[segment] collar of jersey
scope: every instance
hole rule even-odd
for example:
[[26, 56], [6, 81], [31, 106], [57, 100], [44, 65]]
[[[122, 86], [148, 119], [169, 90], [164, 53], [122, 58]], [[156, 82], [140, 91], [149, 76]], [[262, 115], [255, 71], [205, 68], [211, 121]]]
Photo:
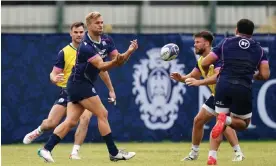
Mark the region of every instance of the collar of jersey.
[[74, 47], [72, 43], [68, 44], [75, 50], [76, 50], [78, 49]]
[[235, 36], [245, 38], [249, 39], [251, 39], [253, 38], [248, 35], [242, 34], [240, 34]]
[[93, 42], [97, 44], [100, 44], [101, 42], [101, 37], [99, 41], [100, 42], [98, 42], [94, 40], [90, 37], [88, 32], [87, 31], [87, 35], [89, 39]]

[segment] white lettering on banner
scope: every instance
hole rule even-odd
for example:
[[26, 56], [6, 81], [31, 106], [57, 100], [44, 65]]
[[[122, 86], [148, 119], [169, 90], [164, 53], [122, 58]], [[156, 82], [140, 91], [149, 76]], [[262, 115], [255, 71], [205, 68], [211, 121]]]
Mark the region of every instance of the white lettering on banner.
[[265, 100], [266, 94], [268, 90], [268, 88], [274, 84], [276, 84], [276, 79], [272, 79], [264, 83], [260, 90], [258, 94], [257, 103], [258, 112], [261, 120], [264, 121], [262, 122], [268, 126], [268, 127], [276, 129], [276, 122], [275, 122], [269, 118], [266, 108], [266, 105]]
[[160, 58], [160, 54], [161, 48], [153, 48], [146, 52], [149, 58], [140, 60], [140, 64], [135, 64], [133, 77], [134, 79], [133, 84], [133, 88], [132, 92], [135, 96], [135, 103], [139, 105], [139, 109], [141, 114], [140, 118], [143, 120], [146, 127], [152, 130], [160, 129], [165, 130], [171, 128], [178, 117], [179, 104], [183, 104], [183, 96], [186, 91], [185, 85], [183, 83], [174, 81], [170, 79], [170, 73], [175, 72], [182, 74], [184, 74], [184, 64], [179, 64], [177, 59], [169, 61], [164, 61]]
[[251, 120], [249, 125], [248, 125], [247, 129], [255, 129], [256, 127], [256, 125], [252, 124], [252, 122]]

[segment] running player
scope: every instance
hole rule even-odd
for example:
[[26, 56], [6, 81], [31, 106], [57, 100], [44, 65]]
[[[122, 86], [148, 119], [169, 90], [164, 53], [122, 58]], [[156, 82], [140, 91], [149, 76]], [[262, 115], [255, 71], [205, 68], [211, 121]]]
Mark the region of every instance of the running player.
[[[192, 146], [191, 151], [188, 156], [183, 159], [187, 161], [192, 160], [196, 160], [199, 155], [199, 146], [201, 142], [204, 132], [204, 125], [216, 116], [215, 109], [214, 101], [215, 87], [216, 79], [219, 72], [221, 66], [221, 62], [216, 62], [209, 68], [209, 72], [207, 78], [203, 73], [201, 66], [201, 64], [203, 57], [207, 56], [211, 50], [213, 40], [213, 36], [210, 32], [206, 31], [202, 31], [194, 35], [194, 45], [196, 54], [200, 55], [200, 58], [199, 58], [195, 68], [188, 75], [182, 76], [178, 73], [172, 73], [171, 78], [177, 81], [184, 82], [189, 86], [195, 86], [208, 85], [212, 93], [208, 100], [202, 105], [201, 109], [198, 113], [194, 119], [192, 135]], [[233, 148], [235, 155], [233, 161], [241, 161], [245, 158], [238, 143], [238, 139], [235, 131], [229, 127], [228, 127], [224, 133], [225, 137], [226, 137]], [[203, 76], [204, 79], [200, 79], [200, 76]]]
[[[209, 66], [217, 60], [222, 60], [222, 67], [218, 76], [215, 99], [215, 110], [218, 114], [216, 123], [211, 132], [210, 143], [210, 149], [207, 164], [210, 165], [216, 165], [217, 161], [217, 151], [221, 142], [222, 133], [227, 125], [237, 130], [245, 130], [248, 126], [250, 122], [252, 114], [252, 79], [262, 80], [266, 80], [269, 78], [270, 72], [266, 53], [259, 43], [258, 43], [251, 38], [254, 30], [254, 23], [250, 20], [246, 19], [242, 19], [237, 22], [236, 37], [226, 38], [203, 59], [201, 64], [205, 74], [208, 73]], [[231, 116], [225, 115], [231, 112]], [[258, 73], [254, 74], [257, 69]]]
[[[59, 87], [62, 89], [59, 96], [55, 103], [50, 112], [47, 119], [43, 120], [42, 124], [38, 128], [31, 132], [26, 135], [23, 140], [23, 144], [29, 144], [42, 135], [44, 131], [48, 131], [55, 128], [60, 122], [62, 118], [66, 115], [67, 99], [67, 94], [66, 87], [67, 81], [71, 73], [73, 65], [75, 64], [76, 56], [76, 51], [84, 35], [84, 23], [80, 22], [76, 22], [71, 25], [71, 30], [70, 34], [72, 38], [72, 42], [61, 50], [58, 55], [57, 60], [50, 75], [50, 80]], [[92, 113], [86, 110], [82, 115], [77, 129], [75, 135], [75, 140], [72, 152], [70, 156], [71, 159], [80, 159], [79, 154], [80, 145], [82, 144], [86, 136], [90, 119], [92, 117]], [[109, 93], [111, 99], [112, 97], [115, 101], [116, 96], [108, 74], [107, 72], [101, 72], [100, 76], [107, 86], [110, 92]]]
[[[130, 56], [138, 47], [137, 40], [132, 41], [128, 49], [125, 53], [121, 54], [116, 49], [112, 39], [107, 36], [102, 34], [103, 30], [103, 18], [99, 12], [91, 12], [86, 17], [86, 22], [88, 30], [85, 34], [84, 38], [77, 50], [77, 60], [67, 84], [68, 98], [67, 116], [64, 122], [58, 125], [43, 148], [38, 151], [39, 156], [43, 158], [47, 162], [54, 162], [51, 153], [53, 149], [77, 123], [85, 108], [90, 111], [97, 117], [99, 131], [105, 142], [109, 153], [110, 161], [127, 160], [135, 156], [136, 152], [127, 152], [123, 150], [118, 150], [113, 140], [111, 131], [107, 117], [108, 113], [96, 92], [94, 87], [94, 83], [97, 78], [98, 73], [101, 71], [106, 71], [110, 69], [123, 64], [128, 60]], [[107, 54], [111, 54], [112, 61], [106, 61]]]

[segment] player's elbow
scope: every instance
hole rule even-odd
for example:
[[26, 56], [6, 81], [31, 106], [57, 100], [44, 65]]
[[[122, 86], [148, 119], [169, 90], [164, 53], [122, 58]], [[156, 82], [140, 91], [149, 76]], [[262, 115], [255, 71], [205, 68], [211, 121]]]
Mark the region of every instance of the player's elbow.
[[97, 69], [101, 71], [101, 73], [106, 71], [109, 69], [107, 67], [109, 66], [105, 65], [107, 64], [103, 62], [99, 62], [97, 63], [93, 63], [93, 64]]
[[109, 71], [108, 70], [108, 68], [106, 66], [102, 65], [101, 65], [97, 67], [99, 68], [98, 69], [103, 72]]
[[259, 67], [259, 74], [258, 75], [260, 76], [261, 80], [268, 80], [270, 76], [270, 71], [268, 63], [261, 63], [261, 65]]
[[50, 74], [50, 80], [53, 84], [57, 84], [56, 83], [54, 80], [54, 73], [52, 71]]
[[267, 72], [263, 73], [262, 72], [261, 76], [263, 80], [268, 80], [270, 76], [270, 71]]
[[262, 80], [268, 80], [270, 76], [270, 71], [269, 67], [265, 67], [267, 68], [262, 68], [259, 70], [259, 74]]

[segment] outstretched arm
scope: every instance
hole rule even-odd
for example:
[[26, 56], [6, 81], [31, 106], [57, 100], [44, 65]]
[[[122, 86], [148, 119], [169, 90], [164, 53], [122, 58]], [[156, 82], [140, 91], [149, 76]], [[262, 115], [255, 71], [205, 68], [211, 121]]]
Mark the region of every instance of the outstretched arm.
[[[123, 60], [122, 64], [126, 62], [138, 47], [138, 45], [137, 40], [132, 40], [134, 41], [130, 41], [131, 43], [127, 51], [123, 53], [118, 53], [118, 51], [115, 51], [110, 54], [112, 60], [113, 59], [114, 59], [118, 57], [119, 56], [122, 60], [123, 58]], [[119, 65], [121, 65], [120, 63]]]
[[181, 82], [185, 83], [185, 80], [189, 78], [192, 78], [199, 79], [201, 75], [200, 71], [196, 68], [195, 68], [187, 75], [182, 75], [176, 72], [172, 73], [171, 72], [170, 78], [171, 76], [171, 79]]
[[206, 85], [210, 85], [215, 84], [217, 80], [217, 76], [219, 73], [220, 68], [216, 68], [213, 75], [204, 79], [198, 79], [190, 78], [185, 81], [188, 86], [195, 86]]
[[105, 72], [101, 71], [99, 74], [100, 77], [103, 81], [109, 90], [109, 95], [110, 99], [109, 97], [109, 102], [115, 102], [116, 100], [116, 96], [111, 80], [108, 72], [106, 70]]
[[102, 58], [101, 58], [98, 54], [94, 56], [89, 59], [88, 58], [88, 62], [89, 62], [94, 66], [100, 70], [103, 71], [107, 71], [114, 67], [118, 66], [119, 63], [120, 65], [123, 61], [122, 57], [118, 56], [117, 58], [110, 61], [104, 62]]

